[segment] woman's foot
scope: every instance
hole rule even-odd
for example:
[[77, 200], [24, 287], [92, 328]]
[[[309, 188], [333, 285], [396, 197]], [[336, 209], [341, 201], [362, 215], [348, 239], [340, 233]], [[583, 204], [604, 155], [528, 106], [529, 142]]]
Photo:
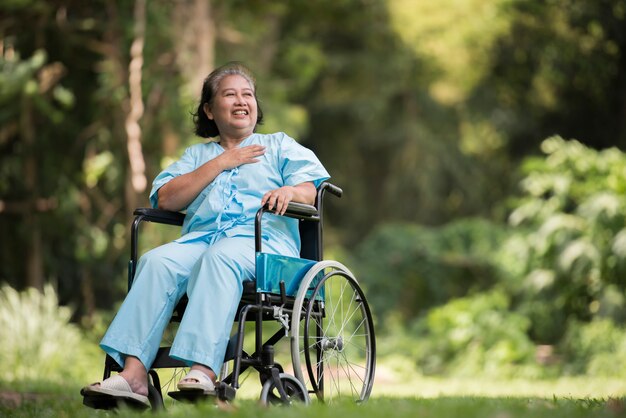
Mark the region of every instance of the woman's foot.
[[178, 384], [179, 390], [201, 390], [208, 394], [215, 393], [216, 375], [213, 370], [203, 365], [196, 364], [191, 367], [190, 371]]
[[126, 356], [125, 362], [123, 371], [119, 373], [128, 383], [132, 391], [137, 394], [144, 396], [148, 396], [148, 379], [147, 370], [138, 358], [131, 356]]
[[150, 407], [150, 403], [147, 394], [147, 389], [145, 394], [136, 392], [125, 378], [119, 374], [110, 377], [100, 382], [95, 383], [85, 387], [81, 390], [81, 394], [86, 398], [93, 397], [101, 398], [102, 397], [109, 397], [117, 400], [132, 401], [144, 407]]
[[[127, 356], [125, 359], [124, 369], [119, 374], [126, 382], [133, 393], [143, 396], [148, 396], [148, 378], [147, 371], [145, 367], [138, 358], [131, 356]], [[100, 385], [100, 382], [93, 385], [92, 386]]]
[[147, 374], [144, 376], [129, 372], [125, 370], [118, 374], [125, 379], [129, 385], [133, 393], [147, 397], [148, 393]]

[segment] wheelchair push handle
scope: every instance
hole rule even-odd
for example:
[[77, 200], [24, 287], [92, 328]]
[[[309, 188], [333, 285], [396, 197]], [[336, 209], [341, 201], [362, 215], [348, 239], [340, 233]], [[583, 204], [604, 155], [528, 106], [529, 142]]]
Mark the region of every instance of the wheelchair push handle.
[[341, 198], [343, 193], [342, 189], [332, 184], [327, 182], [324, 182], [320, 185], [319, 190], [321, 191], [325, 190], [329, 192], [337, 197]]

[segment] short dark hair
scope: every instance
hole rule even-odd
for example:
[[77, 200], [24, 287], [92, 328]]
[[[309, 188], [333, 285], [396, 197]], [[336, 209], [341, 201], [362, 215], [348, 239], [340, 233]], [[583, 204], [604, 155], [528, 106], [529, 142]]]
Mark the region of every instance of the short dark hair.
[[196, 111], [193, 115], [193, 120], [195, 127], [195, 134], [201, 137], [206, 138], [215, 137], [219, 135], [219, 130], [214, 120], [209, 119], [204, 111], [204, 104], [212, 106], [215, 95], [219, 87], [220, 82], [226, 77], [232, 75], [239, 75], [245, 78], [249, 82], [252, 87], [257, 105], [257, 118], [256, 125], [262, 124], [263, 120], [263, 113], [260, 107], [256, 92], [256, 82], [251, 72], [246, 66], [239, 62], [230, 62], [213, 70], [204, 80], [202, 90], [200, 101]]

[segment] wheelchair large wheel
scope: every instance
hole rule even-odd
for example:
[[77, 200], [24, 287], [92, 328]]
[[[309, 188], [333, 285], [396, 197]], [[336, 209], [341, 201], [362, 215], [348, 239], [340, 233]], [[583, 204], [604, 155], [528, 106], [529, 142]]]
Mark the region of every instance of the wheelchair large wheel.
[[304, 277], [298, 291], [294, 305], [291, 328], [291, 350], [294, 373], [310, 392], [315, 393], [319, 400], [330, 403], [343, 399], [351, 399], [357, 402], [365, 401], [369, 398], [373, 385], [375, 370], [375, 337], [371, 313], [363, 292], [354, 276], [345, 266], [335, 261], [323, 261], [314, 265]]

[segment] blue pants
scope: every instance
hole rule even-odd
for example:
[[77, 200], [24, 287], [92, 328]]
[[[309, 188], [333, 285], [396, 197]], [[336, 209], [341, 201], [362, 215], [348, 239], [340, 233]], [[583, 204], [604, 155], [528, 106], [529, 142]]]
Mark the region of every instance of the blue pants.
[[[243, 282], [254, 278], [255, 262], [254, 239], [250, 237], [232, 237], [221, 239], [211, 245], [203, 240], [197, 240], [180, 243], [172, 242], [149, 251], [140, 258], [132, 287], [99, 345], [123, 368], [126, 355], [136, 356], [148, 370], [156, 356], [163, 334], [175, 307], [184, 294], [188, 295], [189, 300], [170, 352], [171, 357], [184, 361], [188, 366], [196, 363], [203, 364], [218, 372], [221, 368], [237, 308], [242, 294]], [[269, 244], [264, 242], [264, 252], [274, 252]]]

